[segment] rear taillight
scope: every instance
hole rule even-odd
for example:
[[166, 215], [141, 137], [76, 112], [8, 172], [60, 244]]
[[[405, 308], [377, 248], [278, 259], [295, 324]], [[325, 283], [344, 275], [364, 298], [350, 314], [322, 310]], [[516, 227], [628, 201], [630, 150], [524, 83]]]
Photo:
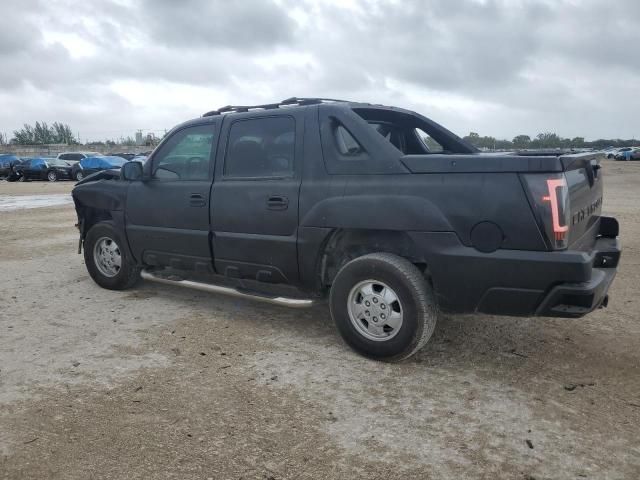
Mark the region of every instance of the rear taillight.
[[534, 174], [522, 175], [534, 207], [535, 213], [539, 223], [545, 233], [550, 245], [554, 249], [562, 249], [567, 248], [569, 234], [570, 216], [569, 193], [566, 179], [564, 174]]

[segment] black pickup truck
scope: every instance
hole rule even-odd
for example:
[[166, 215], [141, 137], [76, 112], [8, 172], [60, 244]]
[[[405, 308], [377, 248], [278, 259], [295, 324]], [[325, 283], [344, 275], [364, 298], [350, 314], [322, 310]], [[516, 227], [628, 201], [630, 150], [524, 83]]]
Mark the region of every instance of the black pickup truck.
[[334, 100], [292, 98], [276, 104], [224, 107], [175, 127], [144, 163], [128, 162], [120, 172], [107, 171], [85, 178], [72, 190], [87, 270], [100, 286], [112, 289], [129, 288], [140, 278], [299, 307], [328, 296], [332, 317], [345, 341], [359, 352], [377, 359], [396, 360], [411, 356], [431, 338], [439, 311], [525, 316], [579, 317], [605, 305], [621, 252], [616, 219], [602, 216], [603, 172], [597, 154], [482, 154], [445, 128], [419, 114], [398, 108]]

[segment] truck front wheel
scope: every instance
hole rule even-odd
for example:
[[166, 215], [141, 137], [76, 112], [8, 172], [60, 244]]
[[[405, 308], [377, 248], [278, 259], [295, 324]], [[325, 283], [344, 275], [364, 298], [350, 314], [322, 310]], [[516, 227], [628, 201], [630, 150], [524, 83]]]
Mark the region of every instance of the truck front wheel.
[[334, 279], [330, 293], [330, 306], [331, 314], [342, 337], [354, 350], [368, 357], [381, 360], [394, 361], [405, 359], [417, 352], [430, 339], [435, 327], [438, 313], [432, 289], [418, 268], [407, 260], [399, 256], [387, 253], [373, 253], [356, 258], [343, 266]]
[[139, 279], [139, 269], [129, 257], [122, 237], [111, 222], [100, 222], [93, 226], [87, 234], [84, 243], [84, 257], [88, 272], [95, 282], [103, 288], [115, 290], [122, 290], [132, 287]]

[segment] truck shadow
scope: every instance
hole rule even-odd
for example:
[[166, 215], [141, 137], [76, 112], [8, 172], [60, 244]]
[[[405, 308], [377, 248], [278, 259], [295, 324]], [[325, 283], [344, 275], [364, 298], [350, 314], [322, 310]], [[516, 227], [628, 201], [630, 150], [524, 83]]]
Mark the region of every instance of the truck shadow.
[[[401, 363], [407, 365], [450, 368], [457, 367], [478, 370], [502, 368], [533, 368], [541, 364], [560, 364], [567, 368], [581, 370], [581, 362], [586, 357], [599, 357], [604, 358], [600, 366], [604, 369], [617, 368], [625, 362], [638, 360], [618, 355], [603, 357], [603, 345], [609, 340], [595, 338], [583, 321], [558, 319], [501, 317], [480, 315], [476, 316], [450, 316], [444, 315], [440, 318], [433, 336], [426, 346], [414, 356]], [[239, 322], [245, 328], [260, 330], [265, 341], [273, 340], [273, 347], [280, 345], [284, 349], [306, 350], [320, 344], [337, 355], [354, 355], [341, 339], [332, 321], [326, 301], [322, 301], [308, 309], [293, 309], [252, 301], [168, 286], [144, 284], [129, 294], [131, 298], [150, 298], [157, 295], [182, 303], [190, 309], [195, 308], [201, 316], [212, 315], [223, 318], [227, 322]]]

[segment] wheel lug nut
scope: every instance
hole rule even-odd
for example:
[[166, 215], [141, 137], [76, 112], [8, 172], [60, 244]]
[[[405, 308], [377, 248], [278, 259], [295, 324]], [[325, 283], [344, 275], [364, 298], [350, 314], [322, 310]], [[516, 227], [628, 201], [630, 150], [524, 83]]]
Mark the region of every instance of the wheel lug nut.
[[373, 317], [373, 322], [376, 323], [377, 323], [378, 319], [377, 321], [377, 317]]
[[385, 309], [386, 307], [386, 306], [383, 302], [380, 306], [381, 309]]
[[382, 320], [383, 318], [383, 321], [386, 317], [384, 313], [383, 312], [380, 316]]
[[369, 301], [365, 301], [365, 304], [367, 307], [370, 306], [370, 302]]
[[373, 298], [373, 302], [376, 303], [378, 303], [378, 299], [377, 298]]

